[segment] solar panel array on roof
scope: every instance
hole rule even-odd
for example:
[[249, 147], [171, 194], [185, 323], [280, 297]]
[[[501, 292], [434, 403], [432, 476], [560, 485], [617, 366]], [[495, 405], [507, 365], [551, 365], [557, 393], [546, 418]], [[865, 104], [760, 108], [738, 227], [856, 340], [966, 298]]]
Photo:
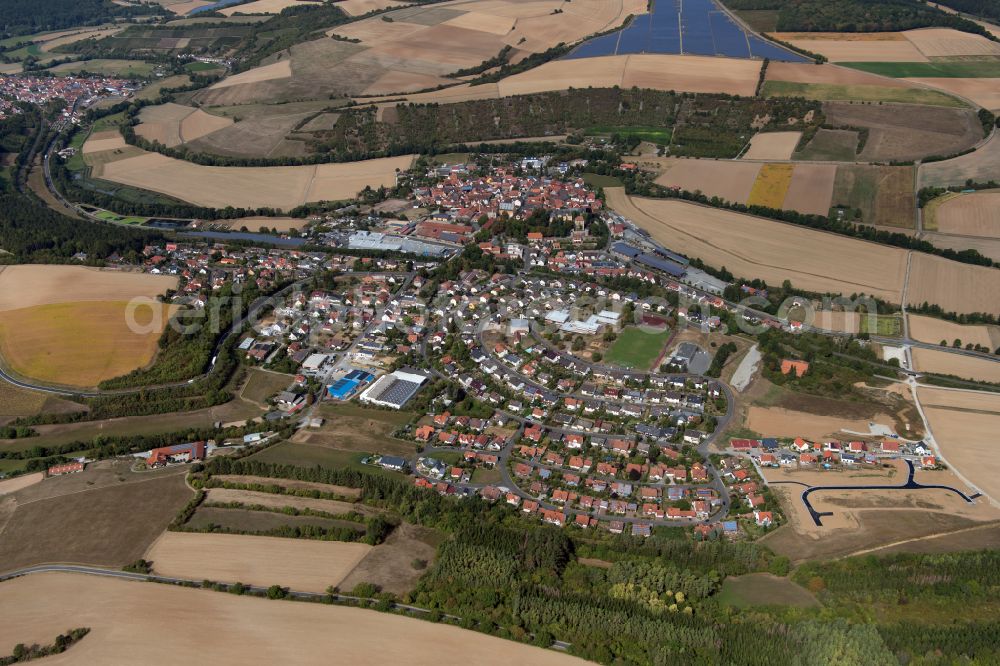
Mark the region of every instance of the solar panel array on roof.
[[394, 405], [402, 406], [419, 390], [420, 384], [411, 381], [395, 378], [394, 377], [380, 393], [372, 397], [376, 400]]
[[358, 380], [349, 379], [345, 377], [336, 382], [328, 388], [328, 391], [332, 397], [341, 400], [345, 399], [356, 389], [359, 384]]
[[363, 383], [371, 381], [374, 377], [373, 375], [367, 372], [360, 370], [357, 369], [353, 370], [344, 377], [344, 379], [353, 380]]
[[683, 256], [662, 248], [656, 248], [655, 253], [683, 266], [687, 267], [690, 263], [689, 259]]
[[625, 243], [619, 242], [615, 242], [612, 247], [611, 250], [616, 253], [620, 254], [629, 258], [633, 258], [641, 254], [641, 250]]
[[655, 255], [646, 253], [636, 257], [636, 261], [651, 268], [664, 272], [674, 277], [680, 278], [684, 276], [686, 272], [686, 267], [672, 261], [659, 257]]
[[586, 41], [565, 57], [572, 59], [600, 56], [646, 53], [722, 56], [737, 58], [768, 58], [772, 60], [792, 62], [807, 62], [806, 58], [765, 40], [756, 34], [744, 30], [713, 0], [654, 0], [651, 13], [637, 16], [624, 29]]

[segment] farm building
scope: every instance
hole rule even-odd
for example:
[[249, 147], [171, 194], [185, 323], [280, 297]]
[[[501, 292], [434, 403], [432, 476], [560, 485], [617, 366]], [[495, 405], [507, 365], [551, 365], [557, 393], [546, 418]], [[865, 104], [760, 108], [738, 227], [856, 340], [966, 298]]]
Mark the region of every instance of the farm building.
[[48, 468], [47, 473], [49, 477], [58, 476], [74, 473], [81, 472], [83, 471], [85, 466], [83, 462], [78, 462], [67, 463], [53, 466]]
[[396, 371], [388, 375], [383, 376], [362, 393], [360, 397], [362, 401], [377, 405], [390, 407], [394, 409], [401, 409], [417, 392], [427, 380], [427, 376], [403, 371]]
[[205, 458], [206, 447], [205, 442], [195, 442], [159, 448], [151, 450], [147, 458], [147, 465], [151, 467], [157, 467], [171, 464], [186, 463]]

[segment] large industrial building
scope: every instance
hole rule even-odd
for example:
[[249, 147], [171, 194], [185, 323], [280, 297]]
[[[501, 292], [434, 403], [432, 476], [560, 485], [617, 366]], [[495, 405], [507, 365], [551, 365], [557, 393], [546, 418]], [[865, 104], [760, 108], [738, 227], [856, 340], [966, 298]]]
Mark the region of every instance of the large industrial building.
[[363, 402], [397, 409], [401, 409], [418, 391], [428, 378], [420, 374], [400, 370], [384, 376], [379, 379], [361, 394], [360, 398]]

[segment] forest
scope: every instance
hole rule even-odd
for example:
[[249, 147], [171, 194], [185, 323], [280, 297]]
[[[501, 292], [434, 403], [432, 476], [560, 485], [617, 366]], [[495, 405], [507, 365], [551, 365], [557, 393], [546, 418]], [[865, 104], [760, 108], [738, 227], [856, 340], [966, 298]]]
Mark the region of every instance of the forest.
[[1000, 19], [1000, 5], [994, 0], [948, 0], [944, 2], [935, 3], [966, 13], [987, 19]]
[[[734, 10], [778, 10], [776, 29], [780, 32], [812, 31], [831, 32], [875, 32], [898, 31], [928, 27], [945, 27], [981, 35], [995, 41], [995, 37], [980, 25], [959, 16], [947, 13], [920, 0], [723, 0], [726, 6]], [[991, 4], [989, 0], [977, 0], [982, 4]]]
[[143, 3], [142, 5], [126, 7], [115, 3], [111, 0], [3, 0], [0, 4], [0, 31], [6, 36], [17, 36], [87, 25], [94, 25], [118, 18], [145, 15], [162, 14], [166, 11], [157, 3]]

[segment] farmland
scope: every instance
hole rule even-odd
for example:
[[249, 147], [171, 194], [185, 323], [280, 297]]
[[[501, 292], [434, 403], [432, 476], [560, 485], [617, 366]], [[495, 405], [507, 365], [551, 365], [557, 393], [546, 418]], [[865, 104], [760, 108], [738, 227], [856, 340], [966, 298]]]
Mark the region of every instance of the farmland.
[[[991, 312], [1000, 311], [1000, 270], [955, 262], [914, 251], [906, 300], [911, 304], [918, 305], [924, 302], [940, 304], [944, 310], [958, 313]], [[976, 285], [976, 289], [969, 289], [968, 285]]]
[[607, 363], [624, 367], [639, 369], [649, 369], [660, 356], [666, 343], [670, 336], [670, 331], [656, 332], [648, 332], [638, 328], [630, 327], [622, 330], [615, 341], [606, 354], [605, 359]]
[[260, 404], [264, 403], [278, 392], [287, 388], [295, 380], [293, 376], [281, 373], [277, 373], [255, 368], [250, 371], [247, 381], [240, 392], [240, 397], [246, 400]]
[[[102, 381], [120, 376], [150, 363], [158, 349], [158, 342], [173, 310], [172, 306], [156, 303], [131, 310], [127, 301], [89, 301], [50, 304], [5, 311], [0, 327], [0, 354], [11, 369], [20, 375], [50, 383], [88, 387], [95, 386]], [[130, 310], [139, 329], [133, 329], [128, 322]]]
[[918, 394], [936, 442], [950, 465], [994, 499], [1000, 497], [999, 475], [995, 464], [996, 438], [996, 421], [1000, 413], [1000, 395], [922, 387]]
[[913, 351], [914, 369], [918, 371], [959, 377], [963, 379], [992, 383], [1000, 383], [1000, 363], [989, 360], [952, 354], [947, 352], [914, 347]]
[[971, 148], [983, 138], [982, 125], [975, 113], [968, 109], [950, 109], [938, 107], [920, 107], [889, 105], [866, 105], [837, 102], [828, 102], [823, 105], [826, 122], [833, 126], [866, 129], [867, 136], [859, 155], [862, 161], [883, 162], [893, 160], [908, 160], [933, 155], [949, 155]]
[[833, 206], [849, 209], [848, 218], [872, 225], [912, 228], [915, 222], [916, 204], [913, 194], [914, 182], [914, 167], [890, 167], [866, 165], [840, 165], [837, 170], [832, 199]]
[[975, 151], [947, 160], [922, 164], [919, 170], [919, 184], [921, 188], [929, 186], [963, 186], [968, 179], [977, 182], [987, 182], [995, 179], [1000, 170], [1000, 133], [994, 133], [993, 137]]
[[177, 277], [105, 270], [79, 266], [55, 265], [19, 265], [0, 268], [0, 311], [57, 303], [70, 302], [124, 300], [140, 296], [154, 298], [168, 289], [175, 288], [177, 284]]
[[[631, 219], [671, 249], [702, 260], [713, 266], [725, 266], [735, 274], [763, 279], [776, 285], [787, 279], [799, 288], [822, 293], [866, 293], [899, 303], [905, 266], [905, 251], [754, 217], [673, 200], [658, 200], [629, 197], [621, 190], [610, 188], [606, 190], [609, 206]], [[880, 265], [878, 280], [869, 279], [871, 265]], [[833, 264], [826, 260], [833, 255], [841, 260]]]
[[0, 426], [16, 418], [32, 416], [42, 413], [65, 413], [84, 410], [84, 406], [49, 395], [19, 388], [5, 382], [0, 385]]
[[748, 201], [749, 205], [763, 206], [774, 209], [781, 209], [790, 184], [794, 166], [789, 164], [765, 164], [761, 169], [751, 190]]
[[775, 37], [801, 48], [825, 55], [830, 61], [837, 62], [921, 63], [928, 62], [930, 58], [984, 56], [1000, 56], [1000, 45], [981, 36], [948, 28], [926, 28], [899, 32], [839, 33], [776, 33]]
[[148, 140], [157, 142], [167, 147], [173, 147], [196, 139], [231, 125], [232, 120], [223, 116], [211, 115], [202, 110], [171, 103], [162, 105], [145, 107], [140, 114], [140, 123], [135, 129], [137, 135]]
[[93, 465], [82, 473], [47, 480], [15, 492], [16, 508], [0, 534], [0, 561], [4, 570], [48, 562], [71, 562], [114, 567], [119, 567], [138, 559], [192, 495], [178, 469], [139, 474], [128, 471], [128, 463], [101, 462]]
[[844, 85], [821, 83], [803, 83], [769, 80], [763, 85], [762, 94], [766, 97], [801, 97], [822, 101], [847, 101], [916, 104], [957, 108], [965, 108], [966, 104], [957, 98], [939, 91], [916, 87], [899, 88], [876, 85]]
[[994, 112], [1000, 110], [1000, 92], [998, 88], [999, 78], [940, 78], [925, 77], [906, 79], [915, 83], [927, 85], [969, 100]]
[[801, 136], [801, 132], [763, 132], [755, 135], [752, 139], [748, 150], [742, 155], [743, 159], [767, 160], [783, 160], [790, 159], [795, 148]]
[[97, 178], [157, 192], [202, 206], [223, 208], [227, 206], [252, 208], [273, 207], [287, 210], [308, 202], [345, 200], [352, 199], [367, 186], [374, 188], [394, 185], [397, 170], [407, 170], [412, 162], [412, 155], [372, 160], [364, 162], [281, 167], [215, 167], [203, 166], [164, 156], [158, 153], [145, 153], [141, 155], [109, 163], [93, 174]]
[[330, 586], [336, 586], [373, 548], [367, 544], [243, 535], [172, 532], [163, 533], [145, 554], [144, 559], [153, 562], [155, 572], [161, 575], [232, 582], [266, 586], [277, 584], [301, 591], [323, 592]]
[[[366, 665], [403, 662], [421, 665], [440, 663], [442, 653], [461, 654], [472, 663], [495, 666], [517, 662], [546, 666], [584, 664], [582, 660], [560, 653], [472, 632], [444, 624], [431, 624], [410, 618], [355, 608], [275, 601], [163, 585], [105, 579], [74, 574], [51, 573], [25, 577], [0, 585], [0, 604], [20, 610], [0, 627], [0, 650], [9, 654], [16, 643], [47, 643], [70, 626], [89, 626], [92, 632], [66, 654], [47, 658], [53, 664], [91, 663], [114, 664], [141, 663], [154, 666], [198, 661], [209, 652], [217, 663], [251, 663], [264, 657], [304, 664], [326, 664], [334, 654], [347, 663]], [[247, 632], [247, 626], [268, 627], [267, 631]], [[163, 621], [170, 617], [172, 630], [163, 632]], [[58, 596], [62, 601], [54, 606], [50, 601]]]
[[858, 62], [846, 63], [849, 67], [881, 76], [896, 78], [990, 78], [1000, 77], [1000, 61], [992, 60], [959, 60], [957, 61], [908, 62]]
[[933, 228], [941, 233], [994, 238], [1000, 238], [1000, 192], [980, 192], [978, 193], [958, 195], [952, 194], [934, 208]]
[[58, 76], [73, 75], [83, 72], [129, 78], [144, 78], [150, 76], [153, 70], [153, 64], [148, 62], [132, 60], [99, 59], [85, 61], [64, 63], [50, 68], [45, 71]]
[[980, 345], [992, 349], [1000, 348], [1000, 327], [980, 325], [964, 325], [942, 319], [912, 314], [908, 314], [908, 323], [910, 335], [914, 340], [936, 344], [944, 340], [950, 346], [955, 339], [960, 340], [962, 347], [966, 344]]
[[839, 130], [819, 129], [810, 141], [800, 150], [794, 152], [794, 159], [801, 160], [834, 161], [842, 161], [847, 162], [856, 160], [857, 154], [857, 149], [859, 142], [859, 133], [854, 130]]
[[[777, 407], [750, 406], [747, 415], [747, 427], [765, 437], [804, 437], [814, 441], [847, 436], [842, 430], [850, 430], [858, 432], [868, 431], [868, 424], [873, 421], [891, 426], [895, 423], [893, 416], [882, 412], [871, 412], [862, 417], [855, 414], [844, 416], [822, 416], [817, 414]], [[837, 484], [844, 483], [838, 479]]]

